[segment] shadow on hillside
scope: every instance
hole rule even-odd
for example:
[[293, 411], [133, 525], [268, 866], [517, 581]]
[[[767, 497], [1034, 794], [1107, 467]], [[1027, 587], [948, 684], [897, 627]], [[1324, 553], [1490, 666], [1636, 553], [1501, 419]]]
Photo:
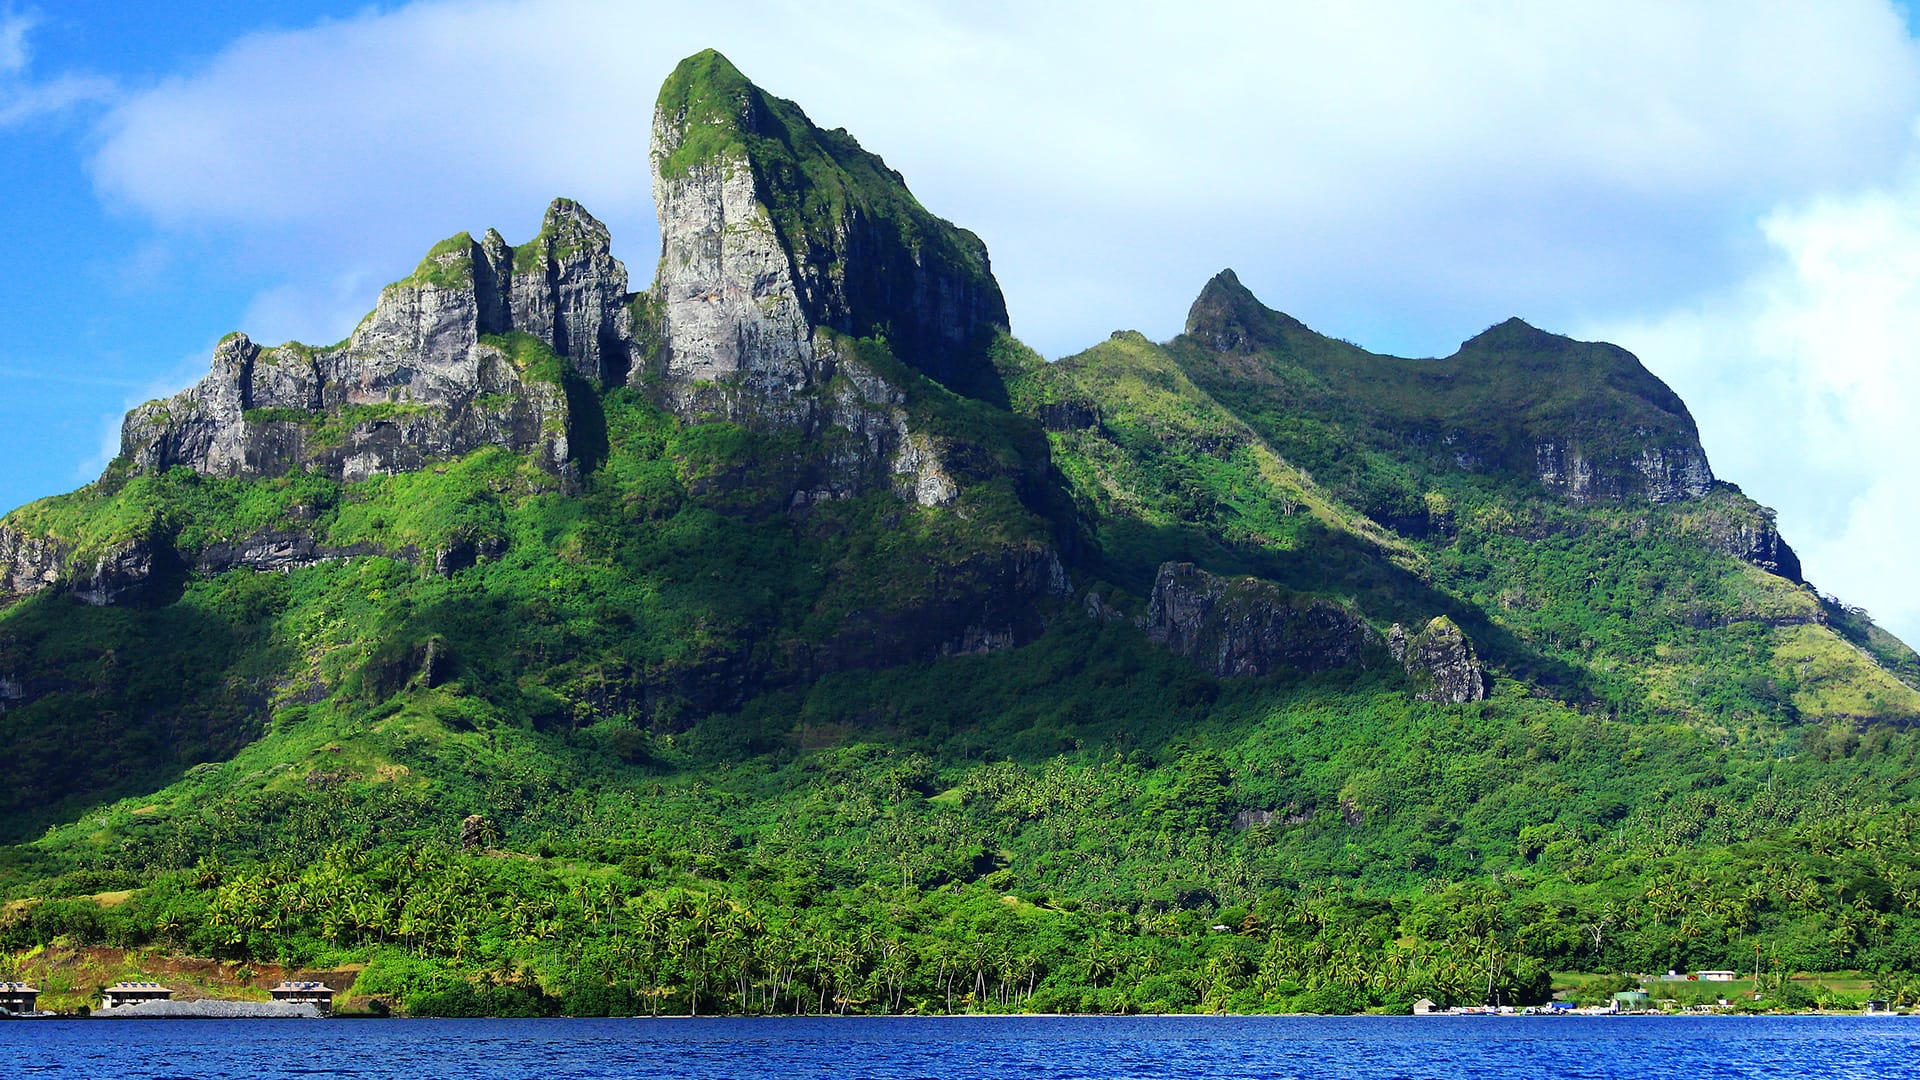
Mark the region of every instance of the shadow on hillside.
[[29, 839], [55, 823], [76, 820], [94, 806], [168, 786], [201, 762], [226, 760], [259, 735], [265, 720], [266, 695], [234, 670], [243, 629], [191, 605], [171, 604], [155, 608], [91, 607], [76, 603], [63, 591], [45, 592], [9, 608], [0, 624], [0, 669], [16, 673], [24, 699], [0, 713], [0, 759], [6, 762], [7, 784], [0, 788], [0, 843]]
[[1089, 556], [1091, 572], [1143, 597], [1150, 595], [1158, 566], [1165, 561], [1188, 561], [1216, 575], [1254, 575], [1299, 591], [1351, 599], [1372, 622], [1399, 622], [1412, 629], [1443, 613], [1464, 628], [1481, 658], [1511, 676], [1543, 687], [1571, 702], [1592, 697], [1591, 678], [1577, 666], [1543, 654], [1488, 618], [1480, 608], [1446, 593], [1387, 560], [1376, 548], [1358, 537], [1315, 526], [1303, 532], [1300, 545], [1291, 551], [1237, 547], [1221, 543], [1196, 526], [1151, 526], [1133, 522], [1118, 522], [1107, 525]]

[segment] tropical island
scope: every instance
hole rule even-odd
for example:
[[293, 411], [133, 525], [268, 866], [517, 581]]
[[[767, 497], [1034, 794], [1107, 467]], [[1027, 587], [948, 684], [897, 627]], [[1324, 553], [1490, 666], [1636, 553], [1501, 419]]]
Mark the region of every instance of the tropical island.
[[[1715, 475], [1684, 402], [1628, 352], [1502, 320], [1439, 360], [1379, 356], [1268, 308], [1228, 270], [1199, 285], [1183, 334], [1161, 343], [1129, 330], [1050, 362], [1016, 340], [981, 239], [925, 209], [882, 159], [705, 51], [671, 73], [650, 116], [662, 255], [652, 286], [635, 292], [601, 222], [562, 198], [530, 241], [464, 233], [436, 244], [345, 341], [324, 347], [223, 338], [201, 383], [127, 415], [120, 454], [96, 482], [0, 518], [0, 981], [33, 984], [42, 1010], [93, 1007], [112, 982], [169, 981], [206, 998], [258, 997], [280, 982], [323, 981], [343, 1008], [417, 1015], [1314, 1012], [1605, 1002], [1646, 985], [1651, 1000], [1790, 1010], [1920, 1002], [1920, 860], [1913, 849], [1920, 657], [1858, 609], [1815, 589], [1767, 510]], [[1638, 979], [1663, 971], [1732, 973], [1741, 983]]]

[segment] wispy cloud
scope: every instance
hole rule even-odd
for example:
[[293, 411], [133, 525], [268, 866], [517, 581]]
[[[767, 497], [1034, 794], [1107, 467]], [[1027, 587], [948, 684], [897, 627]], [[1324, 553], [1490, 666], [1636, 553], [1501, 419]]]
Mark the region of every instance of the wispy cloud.
[[62, 112], [76, 105], [105, 102], [113, 96], [116, 87], [109, 79], [85, 76], [62, 76], [47, 82], [12, 86], [0, 82], [0, 128], [13, 127], [39, 117]]
[[26, 68], [29, 56], [26, 38], [35, 21], [26, 15], [14, 13], [0, 14], [0, 76], [11, 75]]
[[64, 74], [43, 80], [32, 79], [30, 71], [32, 56], [28, 38], [39, 22], [32, 15], [17, 13], [0, 13], [0, 129], [14, 127], [36, 118], [62, 112], [80, 104], [106, 102], [115, 95], [115, 86], [110, 79], [84, 74]]
[[21, 380], [65, 385], [106, 387], [111, 388], [132, 388], [146, 385], [142, 380], [82, 375], [18, 366], [0, 365], [0, 379]]

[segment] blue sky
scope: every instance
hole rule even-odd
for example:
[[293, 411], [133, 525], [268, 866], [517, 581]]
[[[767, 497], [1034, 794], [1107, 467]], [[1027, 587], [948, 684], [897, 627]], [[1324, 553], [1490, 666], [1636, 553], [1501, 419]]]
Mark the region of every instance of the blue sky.
[[1204, 279], [1228, 264], [1266, 301], [1325, 331], [1382, 351], [1435, 356], [1505, 316], [1630, 347], [1690, 402], [1717, 472], [1775, 508], [1815, 582], [1920, 640], [1920, 489], [1907, 430], [1920, 406], [1920, 54], [1906, 9], [1878, 0], [1820, 3], [1246, 2], [1223, 0], [1198, 13], [1150, 3], [951, 3], [933, 0], [656, 4], [604, 0], [153, 4], [0, 1], [1, 264], [0, 509], [79, 486], [102, 467], [124, 408], [197, 380], [219, 335], [242, 328], [259, 340], [335, 341], [441, 236], [492, 226], [523, 240], [553, 195], [577, 197], [609, 224], [638, 288], [658, 251], [644, 161], [652, 92], [679, 56], [711, 45], [827, 126], [845, 125], [906, 175], [923, 202], [987, 240], [1019, 334], [1051, 357], [1069, 354], [1123, 327], [1169, 338]]

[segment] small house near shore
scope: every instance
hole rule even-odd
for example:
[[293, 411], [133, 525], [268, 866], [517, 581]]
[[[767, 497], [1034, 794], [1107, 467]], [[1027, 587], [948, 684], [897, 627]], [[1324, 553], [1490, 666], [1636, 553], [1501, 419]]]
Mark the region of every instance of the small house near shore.
[[1428, 998], [1421, 998], [1412, 1005], [1412, 1014], [1417, 1015], [1432, 1015], [1437, 1008], [1437, 1003]]
[[162, 1001], [171, 1000], [173, 993], [171, 989], [155, 982], [123, 981], [102, 990], [102, 1008], [107, 1010], [148, 1001]]
[[23, 982], [0, 982], [0, 1010], [15, 1014], [29, 1014], [37, 1011], [38, 988]]
[[274, 1001], [292, 1004], [311, 1004], [324, 1011], [330, 1011], [333, 1003], [333, 992], [327, 983], [318, 981], [283, 981], [268, 990]]

